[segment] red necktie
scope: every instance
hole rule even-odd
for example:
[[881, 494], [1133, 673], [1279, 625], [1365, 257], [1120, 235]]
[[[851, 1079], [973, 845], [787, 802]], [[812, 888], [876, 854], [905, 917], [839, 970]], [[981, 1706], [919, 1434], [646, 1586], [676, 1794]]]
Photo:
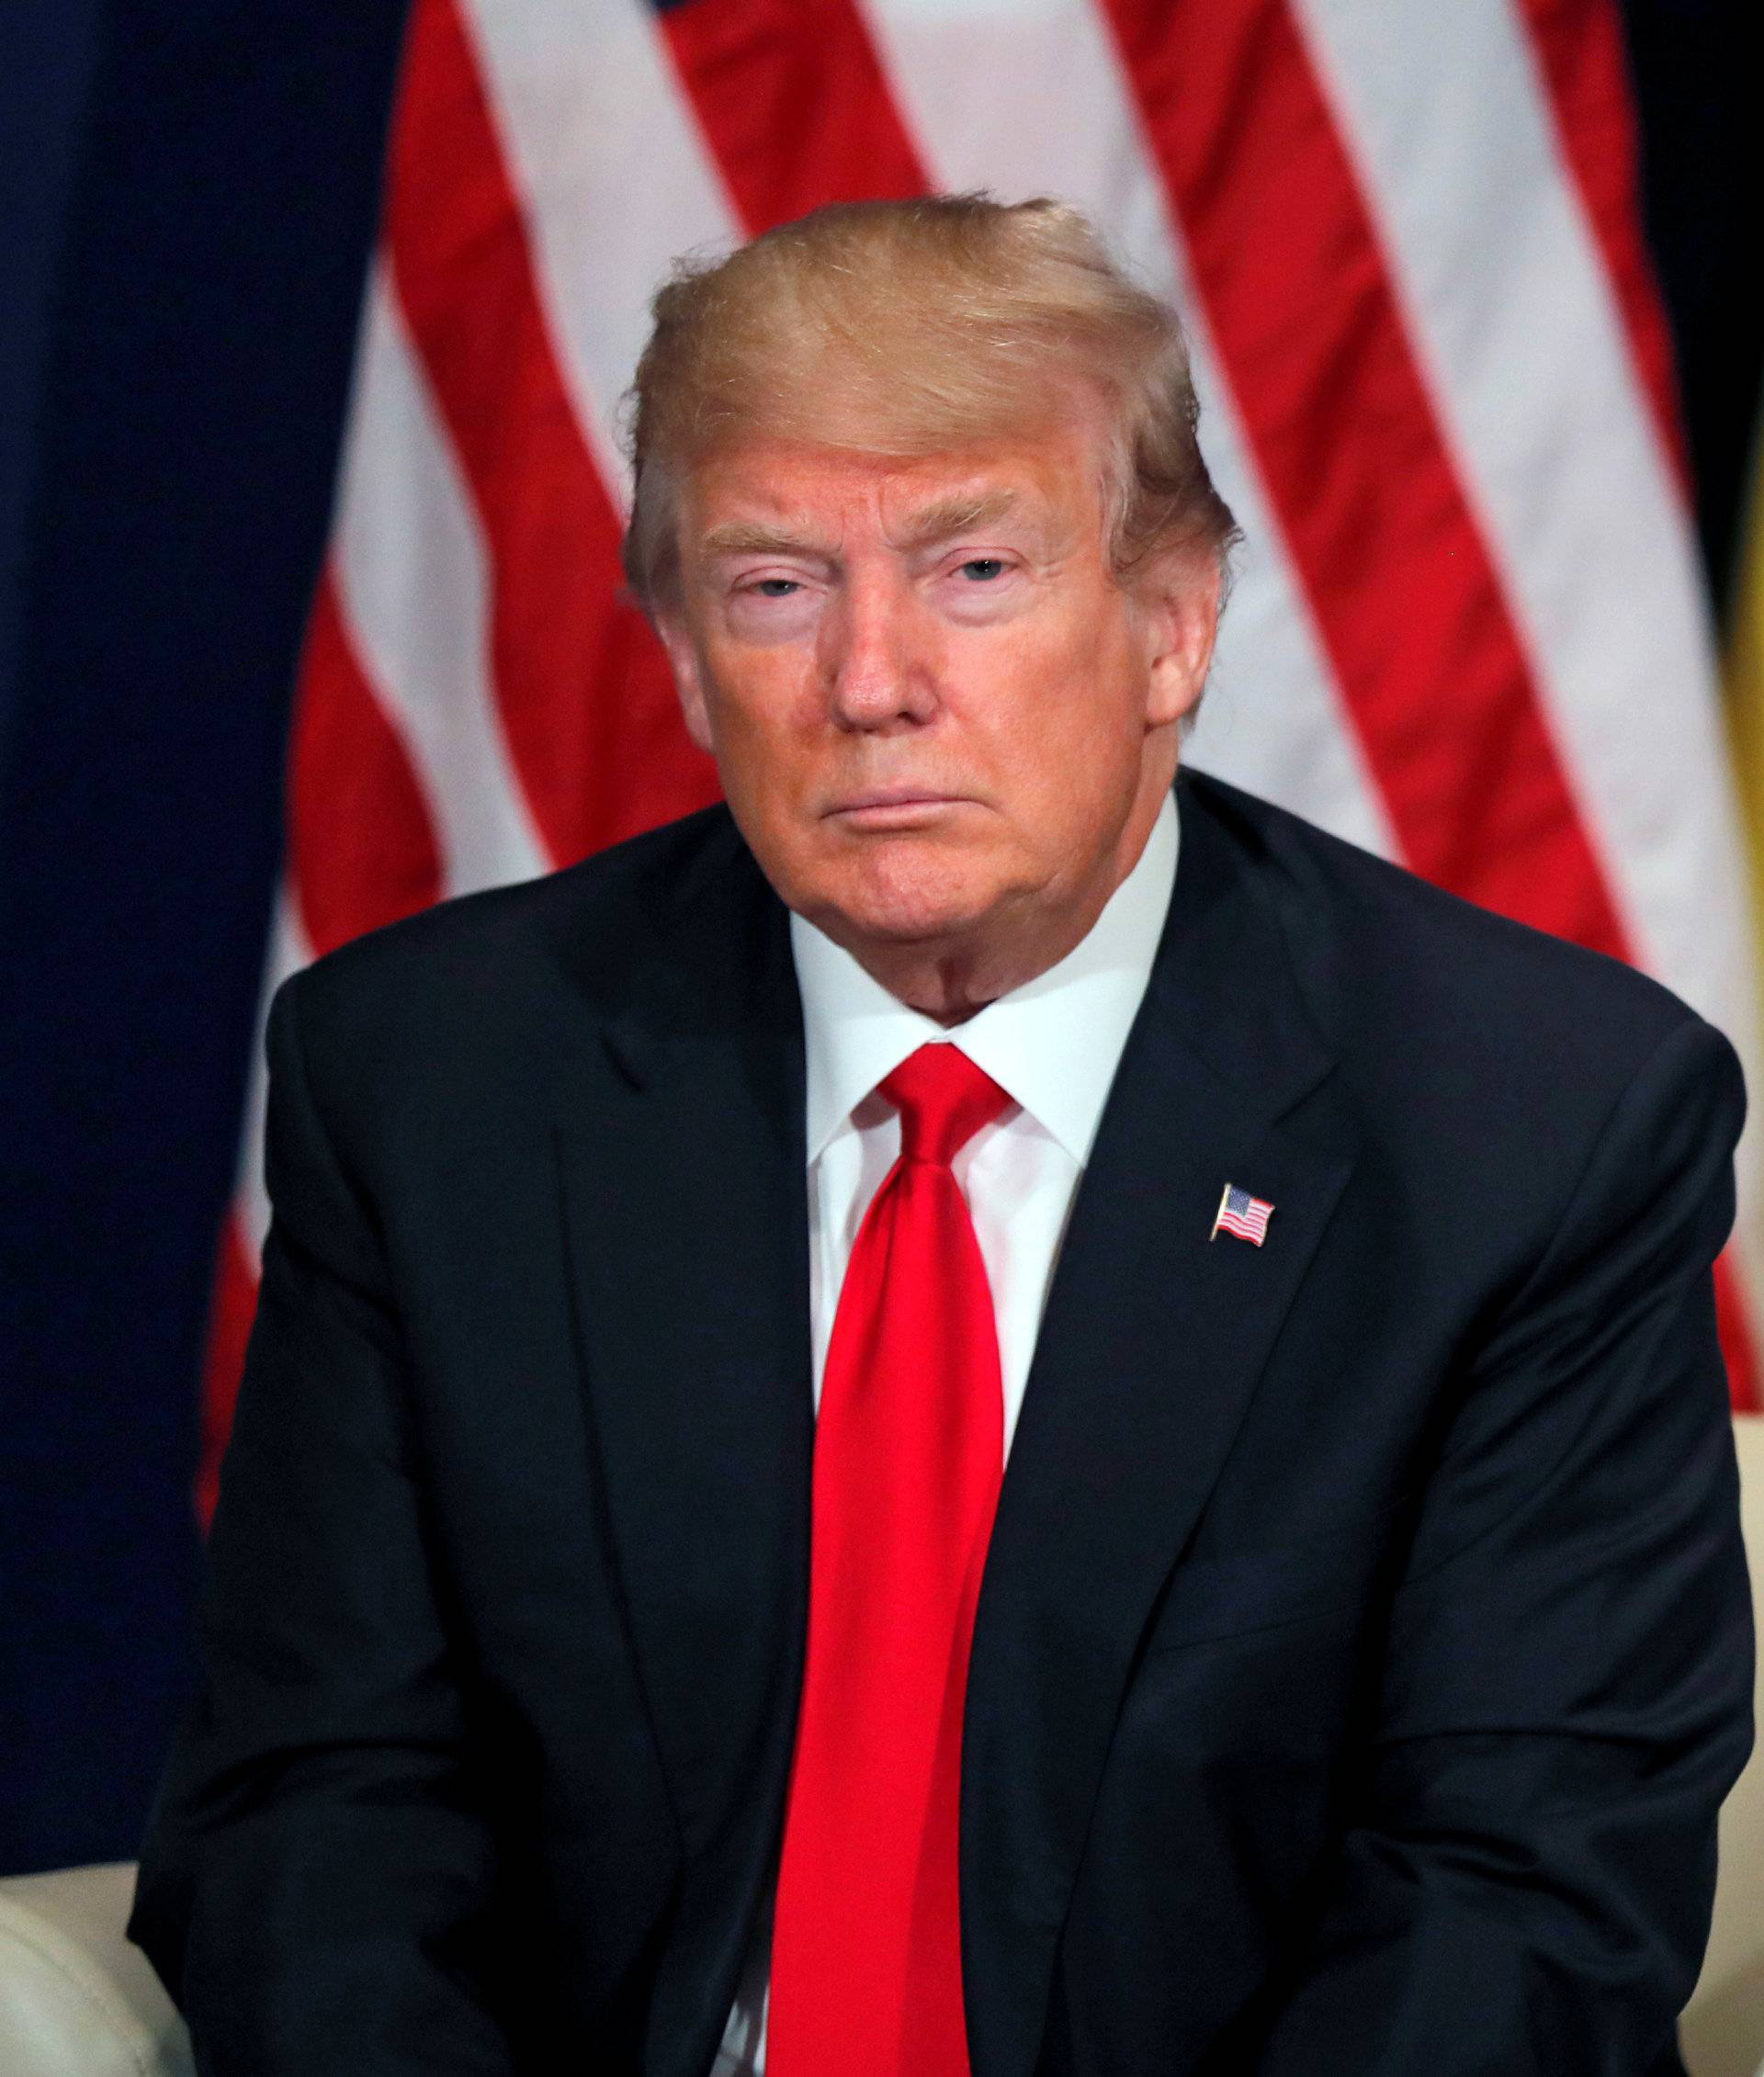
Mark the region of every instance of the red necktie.
[[949, 1166], [958, 1149], [1012, 1100], [950, 1043], [923, 1045], [879, 1086], [901, 1115], [902, 1150], [863, 1219], [840, 1294], [824, 1372], [813, 1457], [810, 1603], [806, 1675], [786, 1812], [774, 1930], [766, 2053], [768, 2077], [967, 2077], [958, 1905], [958, 1812], [962, 1710], [977, 1597], [1002, 1474], [1002, 1394], [993, 1304], [967, 1203]]

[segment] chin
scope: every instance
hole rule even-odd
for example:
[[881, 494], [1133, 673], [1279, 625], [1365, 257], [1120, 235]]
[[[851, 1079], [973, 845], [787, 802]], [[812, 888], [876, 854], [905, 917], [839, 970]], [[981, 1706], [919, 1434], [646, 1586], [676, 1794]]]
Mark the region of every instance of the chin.
[[803, 893], [806, 898], [792, 903], [839, 943], [866, 942], [904, 945], [963, 934], [979, 923], [997, 904], [1000, 893], [989, 875], [977, 874], [966, 862], [954, 861], [941, 845], [925, 856], [927, 847], [896, 844], [882, 848], [855, 870], [850, 861]]

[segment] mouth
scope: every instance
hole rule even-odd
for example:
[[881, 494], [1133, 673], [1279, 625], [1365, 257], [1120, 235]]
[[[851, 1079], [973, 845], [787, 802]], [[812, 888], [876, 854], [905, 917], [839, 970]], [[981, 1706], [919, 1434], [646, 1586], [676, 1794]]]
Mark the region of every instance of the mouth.
[[933, 818], [950, 809], [972, 804], [968, 796], [953, 795], [920, 786], [901, 785], [871, 788], [839, 802], [824, 812], [825, 818], [850, 828], [907, 828]]

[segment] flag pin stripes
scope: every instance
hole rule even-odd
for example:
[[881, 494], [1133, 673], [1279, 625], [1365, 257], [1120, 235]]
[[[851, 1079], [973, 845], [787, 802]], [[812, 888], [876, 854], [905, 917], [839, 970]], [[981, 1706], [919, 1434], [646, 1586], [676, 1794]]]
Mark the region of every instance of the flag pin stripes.
[[1210, 1242], [1222, 1230], [1260, 1247], [1264, 1243], [1269, 1220], [1275, 1208], [1272, 1202], [1261, 1200], [1228, 1181], [1224, 1188], [1209, 1238]]

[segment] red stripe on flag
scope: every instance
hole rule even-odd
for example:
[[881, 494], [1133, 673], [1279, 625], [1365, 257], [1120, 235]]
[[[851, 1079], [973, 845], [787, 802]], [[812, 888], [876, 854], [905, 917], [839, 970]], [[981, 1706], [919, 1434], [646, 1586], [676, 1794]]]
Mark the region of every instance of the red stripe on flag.
[[1518, 14], [1530, 37], [1552, 105], [1563, 157], [1583, 202], [1612, 285], [1639, 377], [1668, 460], [1689, 502], [1690, 471], [1680, 412], [1675, 348], [1643, 230], [1637, 123], [1622, 21], [1613, 0], [1518, 0]]
[[1266, 0], [1104, 0], [1191, 252], [1197, 288], [1292, 555], [1408, 864], [1432, 880], [1485, 905], [1609, 953], [1622, 952], [1623, 933], [1538, 701], [1527, 659], [1426, 389], [1366, 202], [1287, 7]]
[[307, 638], [294, 721], [288, 790], [289, 860], [294, 893], [305, 935], [315, 955], [436, 901], [444, 889], [442, 864], [423, 790], [401, 740], [383, 712], [360, 666], [341, 615], [334, 574], [328, 568], [318, 587]]
[[915, 197], [926, 191], [925, 174], [893, 99], [865, 25], [850, 0], [687, 0], [662, 14], [665, 40], [747, 228], [753, 234], [827, 201]]
[[1713, 1267], [1718, 1330], [1728, 1375], [1731, 1403], [1736, 1412], [1764, 1413], [1764, 1393], [1760, 1386], [1751, 1312], [1746, 1302], [1732, 1248], [1720, 1255]]
[[717, 798], [715, 770], [686, 739], [662, 651], [640, 613], [619, 596], [619, 518], [575, 417], [544, 307], [525, 217], [505, 163], [480, 71], [455, 0], [417, 0], [392, 144], [386, 231], [397, 293], [442, 419], [460, 460], [489, 551], [492, 589], [492, 668], [495, 695], [517, 776], [552, 859], [560, 864]]
[[205, 1530], [211, 1518], [218, 1492], [220, 1468], [231, 1426], [257, 1299], [258, 1277], [236, 1206], [224, 1221], [217, 1259], [204, 1368], [198, 1469], [194, 1497], [199, 1521]]

